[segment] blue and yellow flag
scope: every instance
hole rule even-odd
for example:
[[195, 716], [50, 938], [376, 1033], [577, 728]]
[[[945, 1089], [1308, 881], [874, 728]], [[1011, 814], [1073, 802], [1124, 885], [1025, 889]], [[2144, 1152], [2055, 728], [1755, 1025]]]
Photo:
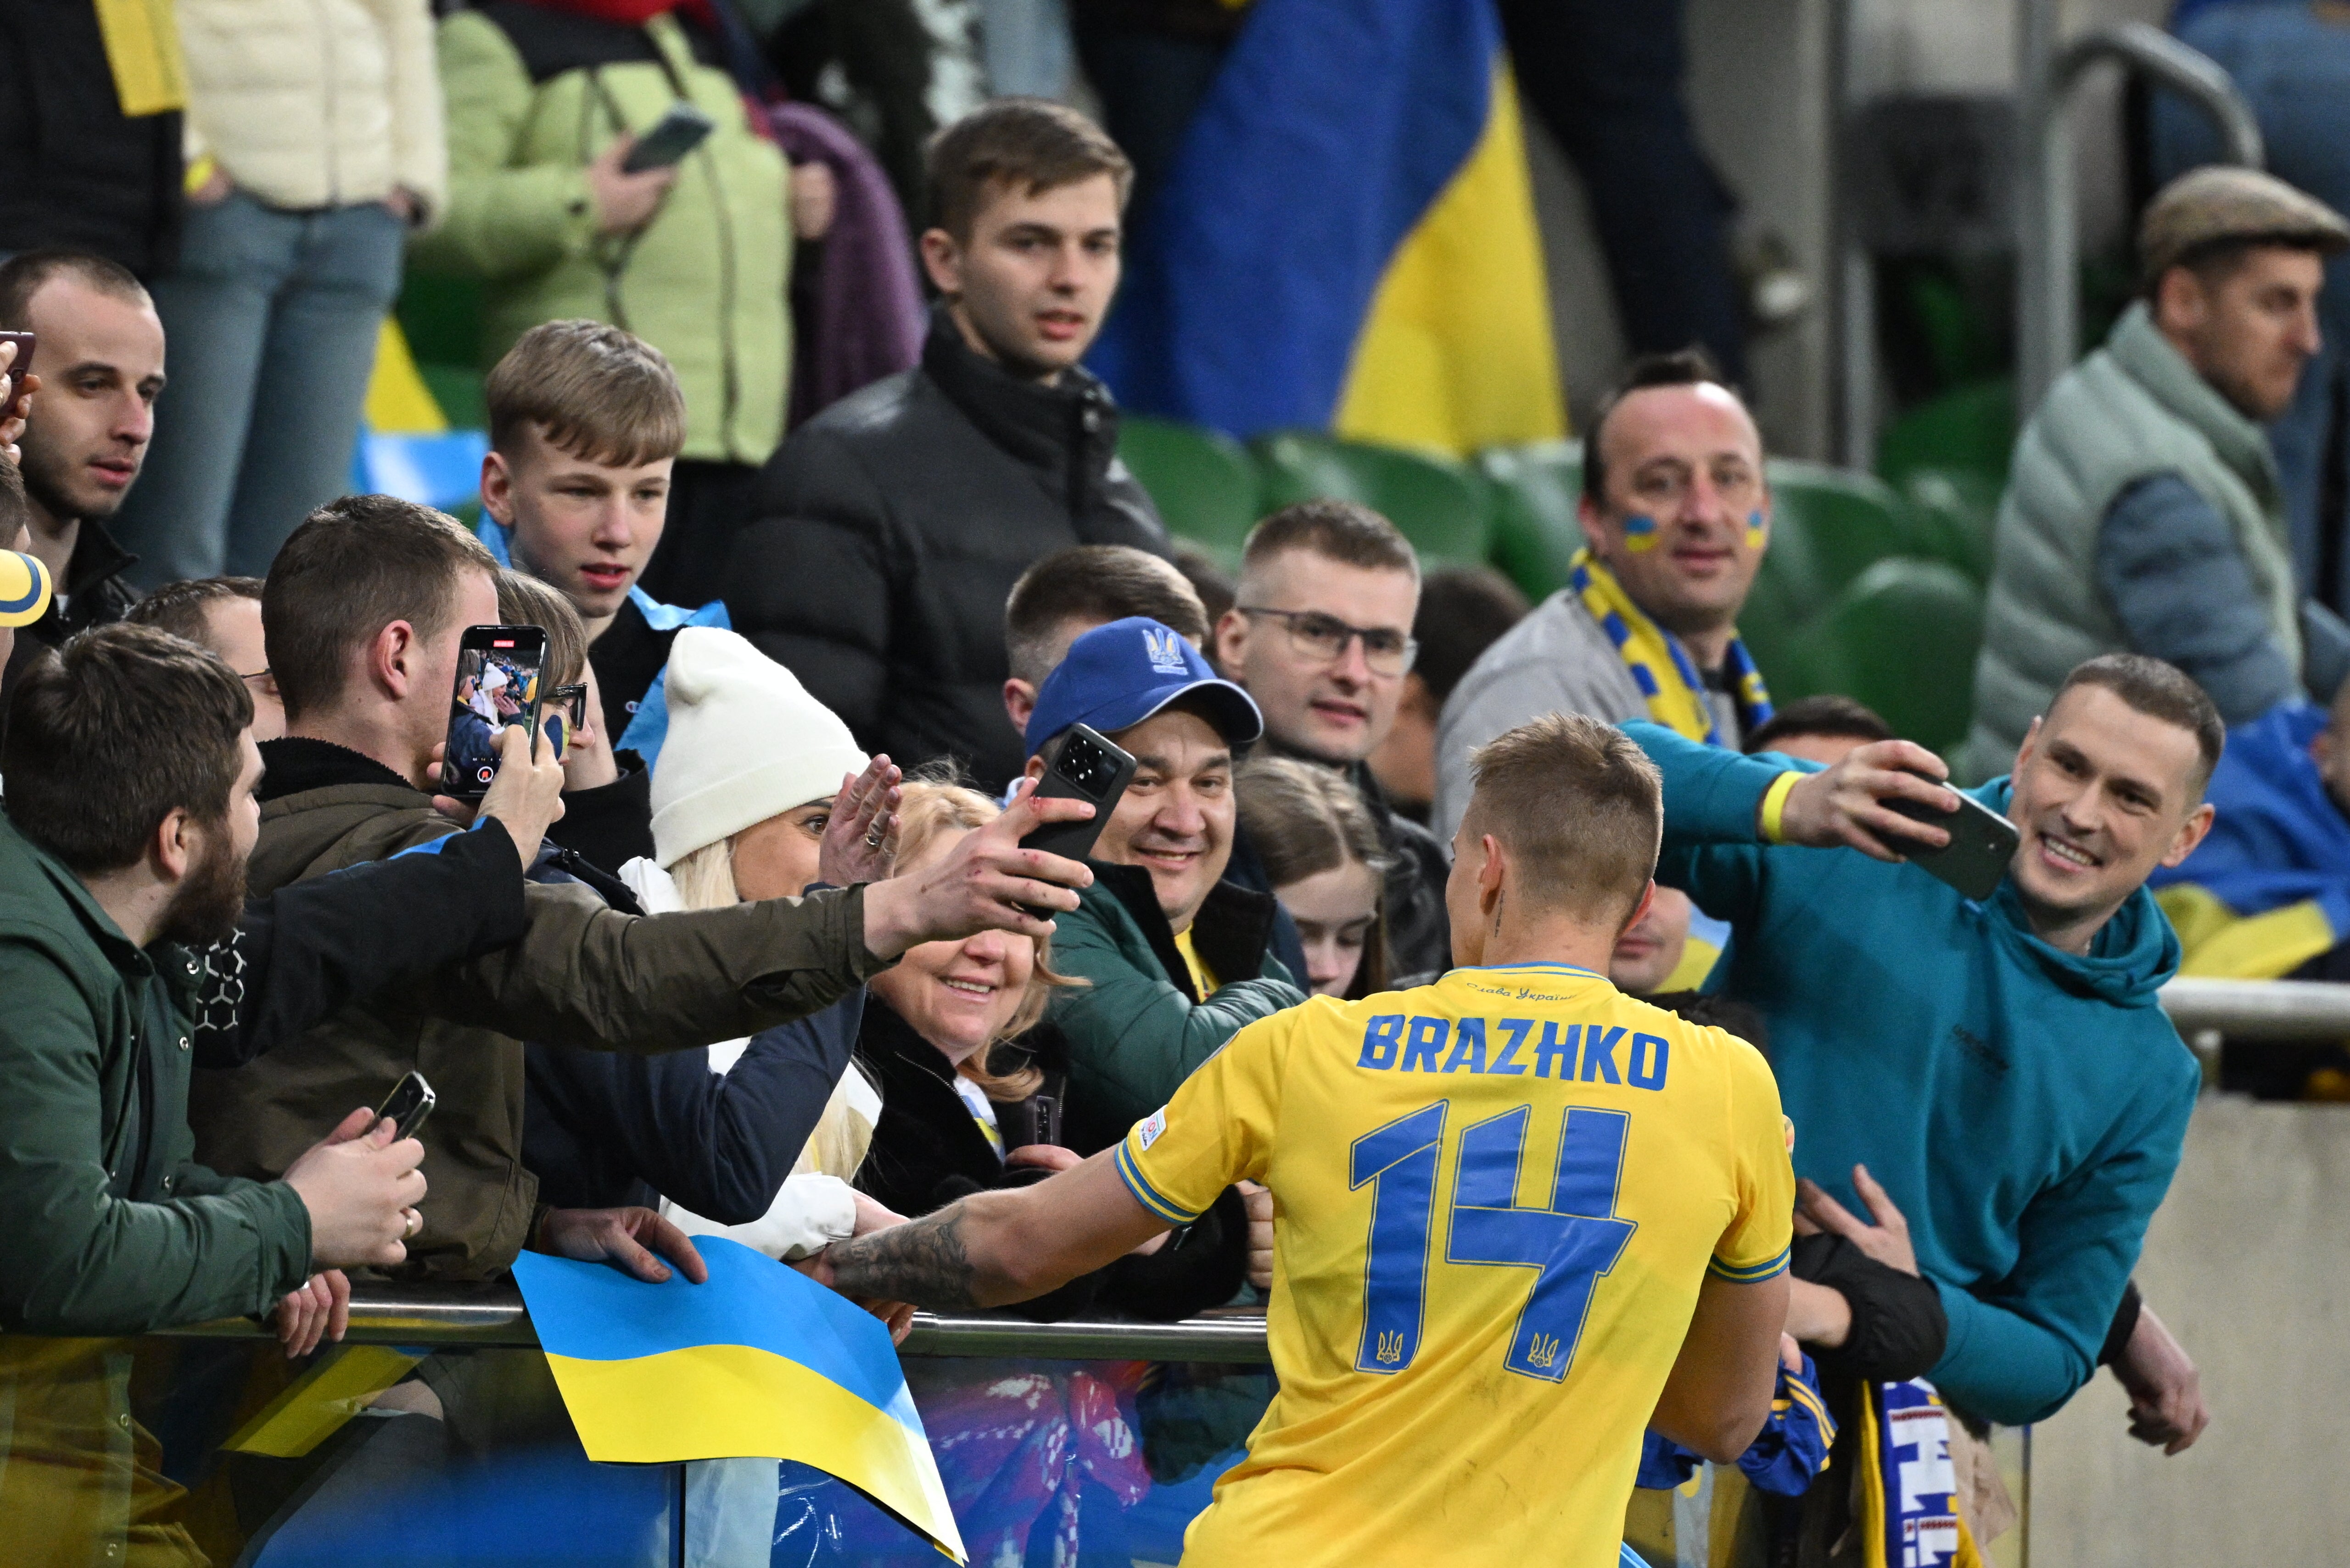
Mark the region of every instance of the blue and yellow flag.
[[749, 1248], [721, 1237], [701, 1237], [696, 1243], [710, 1270], [706, 1284], [642, 1282], [612, 1267], [524, 1252], [514, 1271], [564, 1402], [590, 1459], [607, 1462], [665, 1463], [703, 1459], [767, 1457], [805, 1462], [856, 1487], [961, 1563], [966, 1555], [921, 1423], [884, 1325], [846, 1299]]
[[1125, 285], [1092, 363], [1135, 411], [1206, 423], [1242, 438], [1281, 428], [1330, 428], [1356, 439], [1453, 452], [1563, 435], [1565, 417], [1518, 109], [1492, 0], [1257, 0], [1197, 114], [1128, 263]]

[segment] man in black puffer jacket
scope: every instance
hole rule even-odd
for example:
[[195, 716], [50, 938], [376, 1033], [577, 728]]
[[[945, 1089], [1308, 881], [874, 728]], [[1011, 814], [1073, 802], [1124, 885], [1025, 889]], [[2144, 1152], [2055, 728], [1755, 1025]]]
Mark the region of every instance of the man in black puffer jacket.
[[1167, 537], [1149, 496], [1116, 457], [1118, 412], [1107, 389], [1076, 364], [1097, 332], [1118, 283], [1120, 213], [1130, 172], [1116, 145], [1074, 110], [1028, 100], [998, 100], [949, 129], [931, 153], [940, 223], [921, 235], [925, 264], [941, 296], [920, 366], [846, 398], [799, 429], [767, 464], [754, 496], [754, 518], [737, 533], [724, 588], [734, 626], [848, 724], [859, 744], [908, 767], [953, 754], [992, 790], [1019, 773], [1025, 753], [1003, 709], [1004, 602], [1024, 571], [1040, 557], [1077, 544], [1125, 544], [1164, 554]]

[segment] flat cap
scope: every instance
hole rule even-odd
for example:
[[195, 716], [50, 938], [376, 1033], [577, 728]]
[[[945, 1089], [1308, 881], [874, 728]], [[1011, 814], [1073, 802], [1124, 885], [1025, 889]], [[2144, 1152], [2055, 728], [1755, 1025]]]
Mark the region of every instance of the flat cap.
[[2145, 282], [2151, 285], [2169, 267], [2214, 244], [2233, 242], [2268, 243], [2314, 249], [2326, 254], [2350, 248], [2350, 223], [2330, 207], [2270, 174], [2241, 166], [2202, 166], [2177, 178], [2160, 190], [2145, 211], [2139, 229], [2139, 251]]

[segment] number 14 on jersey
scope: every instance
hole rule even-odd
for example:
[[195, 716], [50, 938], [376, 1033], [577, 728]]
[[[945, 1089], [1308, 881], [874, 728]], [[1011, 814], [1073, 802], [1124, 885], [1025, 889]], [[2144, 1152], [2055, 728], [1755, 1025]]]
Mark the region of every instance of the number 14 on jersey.
[[[1445, 1252], [1449, 1263], [1523, 1268], [1536, 1272], [1504, 1360], [1510, 1372], [1558, 1382], [1571, 1366], [1597, 1279], [1612, 1271], [1638, 1226], [1615, 1215], [1628, 1116], [1625, 1112], [1573, 1106], [1565, 1111], [1555, 1179], [1546, 1207], [1521, 1208], [1515, 1201], [1531, 1106], [1521, 1106], [1471, 1126], [1461, 1132]], [[1373, 1210], [1366, 1256], [1364, 1322], [1356, 1364], [1360, 1372], [1399, 1372], [1416, 1358], [1423, 1332], [1437, 1179], [1451, 1102], [1440, 1100], [1364, 1135], [1350, 1147], [1350, 1188], [1373, 1185]]]

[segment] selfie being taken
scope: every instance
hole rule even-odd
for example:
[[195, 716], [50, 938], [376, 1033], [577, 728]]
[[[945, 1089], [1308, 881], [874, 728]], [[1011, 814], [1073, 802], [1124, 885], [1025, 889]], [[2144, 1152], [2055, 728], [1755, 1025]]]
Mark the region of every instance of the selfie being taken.
[[2324, 0], [24, 0], [0, 15], [0, 1568], [1992, 1568], [2350, 1562], [2324, 1464], [2350, 1390], [2330, 1304], [2350, 1262], [2350, 155], [2324, 110], [2350, 87], [2350, 10]]

